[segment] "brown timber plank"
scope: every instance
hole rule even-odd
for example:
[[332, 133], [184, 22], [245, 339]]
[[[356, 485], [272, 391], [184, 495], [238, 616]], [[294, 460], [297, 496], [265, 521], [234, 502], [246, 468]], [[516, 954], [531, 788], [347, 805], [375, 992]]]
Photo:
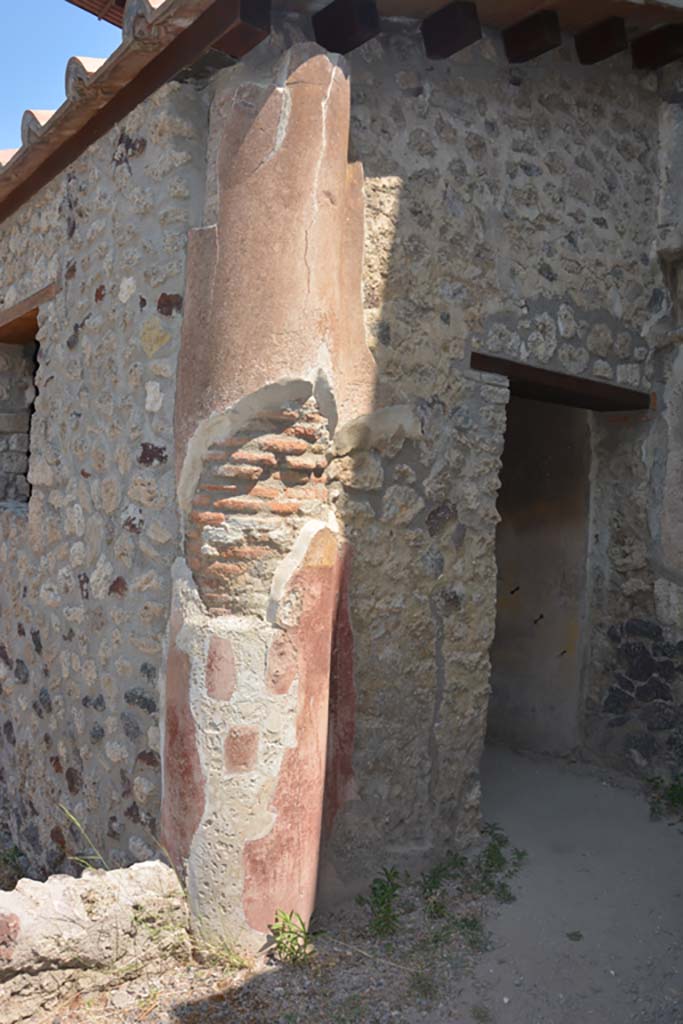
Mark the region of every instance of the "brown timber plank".
[[25, 299], [8, 308], [0, 308], [0, 343], [24, 343], [34, 339], [38, 328], [37, 320], [38, 310], [41, 305], [55, 297], [60, 289], [56, 283], [52, 283]]
[[515, 396], [598, 411], [641, 411], [650, 409], [652, 404], [650, 393], [625, 388], [606, 382], [577, 377], [472, 351], [470, 365], [473, 370], [505, 376], [509, 379], [511, 393]]
[[456, 0], [423, 20], [421, 28], [426, 54], [430, 59], [445, 59], [478, 41], [483, 35], [475, 3]]

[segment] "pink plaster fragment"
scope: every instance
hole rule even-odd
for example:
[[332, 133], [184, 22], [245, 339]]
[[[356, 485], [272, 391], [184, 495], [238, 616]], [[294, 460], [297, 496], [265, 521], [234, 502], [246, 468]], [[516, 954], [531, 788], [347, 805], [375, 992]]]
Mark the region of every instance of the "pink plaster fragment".
[[216, 700], [229, 701], [234, 691], [236, 683], [236, 669], [233, 648], [230, 638], [213, 635], [210, 640], [206, 668], [206, 685], [208, 695]]
[[169, 651], [167, 663], [163, 763], [163, 786], [161, 827], [162, 841], [175, 868], [182, 873], [190, 851], [192, 840], [203, 814], [205, 801], [205, 784], [197, 747], [196, 728], [190, 705], [190, 658], [177, 646], [177, 638], [182, 622], [177, 612], [173, 612], [171, 618]]
[[247, 727], [234, 727], [229, 732], [224, 744], [224, 756], [226, 769], [231, 772], [243, 772], [251, 770], [256, 766], [258, 756], [259, 734], [257, 728]]

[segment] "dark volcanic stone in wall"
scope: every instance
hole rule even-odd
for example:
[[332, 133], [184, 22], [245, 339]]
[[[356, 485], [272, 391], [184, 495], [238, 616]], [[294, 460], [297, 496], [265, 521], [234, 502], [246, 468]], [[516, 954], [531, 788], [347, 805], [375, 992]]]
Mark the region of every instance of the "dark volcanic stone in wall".
[[656, 664], [645, 644], [639, 641], [629, 641], [623, 644], [620, 651], [627, 675], [635, 681], [646, 681], [655, 672]]
[[624, 631], [628, 636], [644, 637], [653, 640], [660, 640], [664, 632], [659, 624], [651, 621], [639, 619], [630, 619], [624, 625]]
[[601, 713], [611, 734], [622, 732], [621, 750], [627, 754], [627, 764], [643, 772], [666, 775], [680, 771], [683, 766], [683, 681], [679, 667], [672, 659], [683, 643], [658, 623], [642, 619], [631, 619], [623, 623], [612, 624], [607, 631], [607, 638], [611, 643], [617, 656], [610, 685], [601, 703]]

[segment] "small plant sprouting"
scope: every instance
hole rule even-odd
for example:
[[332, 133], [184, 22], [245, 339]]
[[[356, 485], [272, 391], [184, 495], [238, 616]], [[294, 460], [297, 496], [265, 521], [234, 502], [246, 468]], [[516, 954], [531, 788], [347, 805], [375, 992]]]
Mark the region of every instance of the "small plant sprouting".
[[683, 774], [677, 774], [668, 784], [660, 777], [648, 779], [650, 805], [653, 818], [658, 818], [666, 816], [683, 816]]
[[527, 855], [526, 851], [515, 848], [509, 851], [509, 839], [495, 822], [484, 826], [483, 833], [488, 836], [487, 845], [475, 861], [473, 873], [473, 890], [477, 893], [483, 895], [491, 894], [501, 903], [513, 902], [516, 898], [508, 882], [520, 869]]
[[467, 866], [467, 859], [461, 855], [448, 850], [446, 858], [429, 871], [422, 874], [420, 883], [426, 912], [429, 917], [435, 919], [443, 919], [447, 913], [447, 908], [441, 892], [443, 883], [459, 877]]
[[473, 914], [460, 917], [455, 920], [455, 927], [462, 937], [470, 950], [474, 952], [485, 952], [489, 947], [489, 937], [483, 925], [481, 917]]
[[399, 873], [396, 868], [384, 868], [380, 876], [374, 879], [371, 884], [369, 897], [361, 896], [357, 898], [358, 905], [370, 907], [370, 932], [377, 937], [384, 937], [396, 933], [398, 926], [398, 912], [396, 906], [396, 898], [400, 889]]
[[92, 853], [85, 853], [69, 856], [68, 859], [80, 865], [85, 868], [93, 868], [97, 866], [109, 871], [109, 866], [100, 852], [96, 847], [88, 835], [80, 821], [61, 803], [58, 806], [69, 822], [79, 833], [87, 843]]
[[414, 971], [410, 978], [409, 987], [410, 992], [419, 998], [431, 1002], [438, 996], [438, 986], [433, 974], [424, 969]]
[[269, 926], [274, 940], [276, 955], [282, 962], [294, 965], [304, 965], [311, 960], [315, 952], [311, 941], [312, 937], [300, 914], [292, 910], [289, 914], [281, 910], [277, 910], [275, 914], [275, 921]]

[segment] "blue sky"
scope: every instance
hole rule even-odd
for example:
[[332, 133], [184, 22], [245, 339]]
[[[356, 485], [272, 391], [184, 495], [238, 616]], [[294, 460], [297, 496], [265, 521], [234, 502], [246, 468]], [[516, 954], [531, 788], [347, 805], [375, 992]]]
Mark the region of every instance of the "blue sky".
[[0, 149], [18, 147], [20, 143], [20, 124], [23, 111], [28, 108], [56, 109], [64, 100], [64, 74], [67, 61], [71, 55], [102, 57], [112, 52], [120, 43], [120, 30], [73, 6], [65, 0], [0, 0]]

